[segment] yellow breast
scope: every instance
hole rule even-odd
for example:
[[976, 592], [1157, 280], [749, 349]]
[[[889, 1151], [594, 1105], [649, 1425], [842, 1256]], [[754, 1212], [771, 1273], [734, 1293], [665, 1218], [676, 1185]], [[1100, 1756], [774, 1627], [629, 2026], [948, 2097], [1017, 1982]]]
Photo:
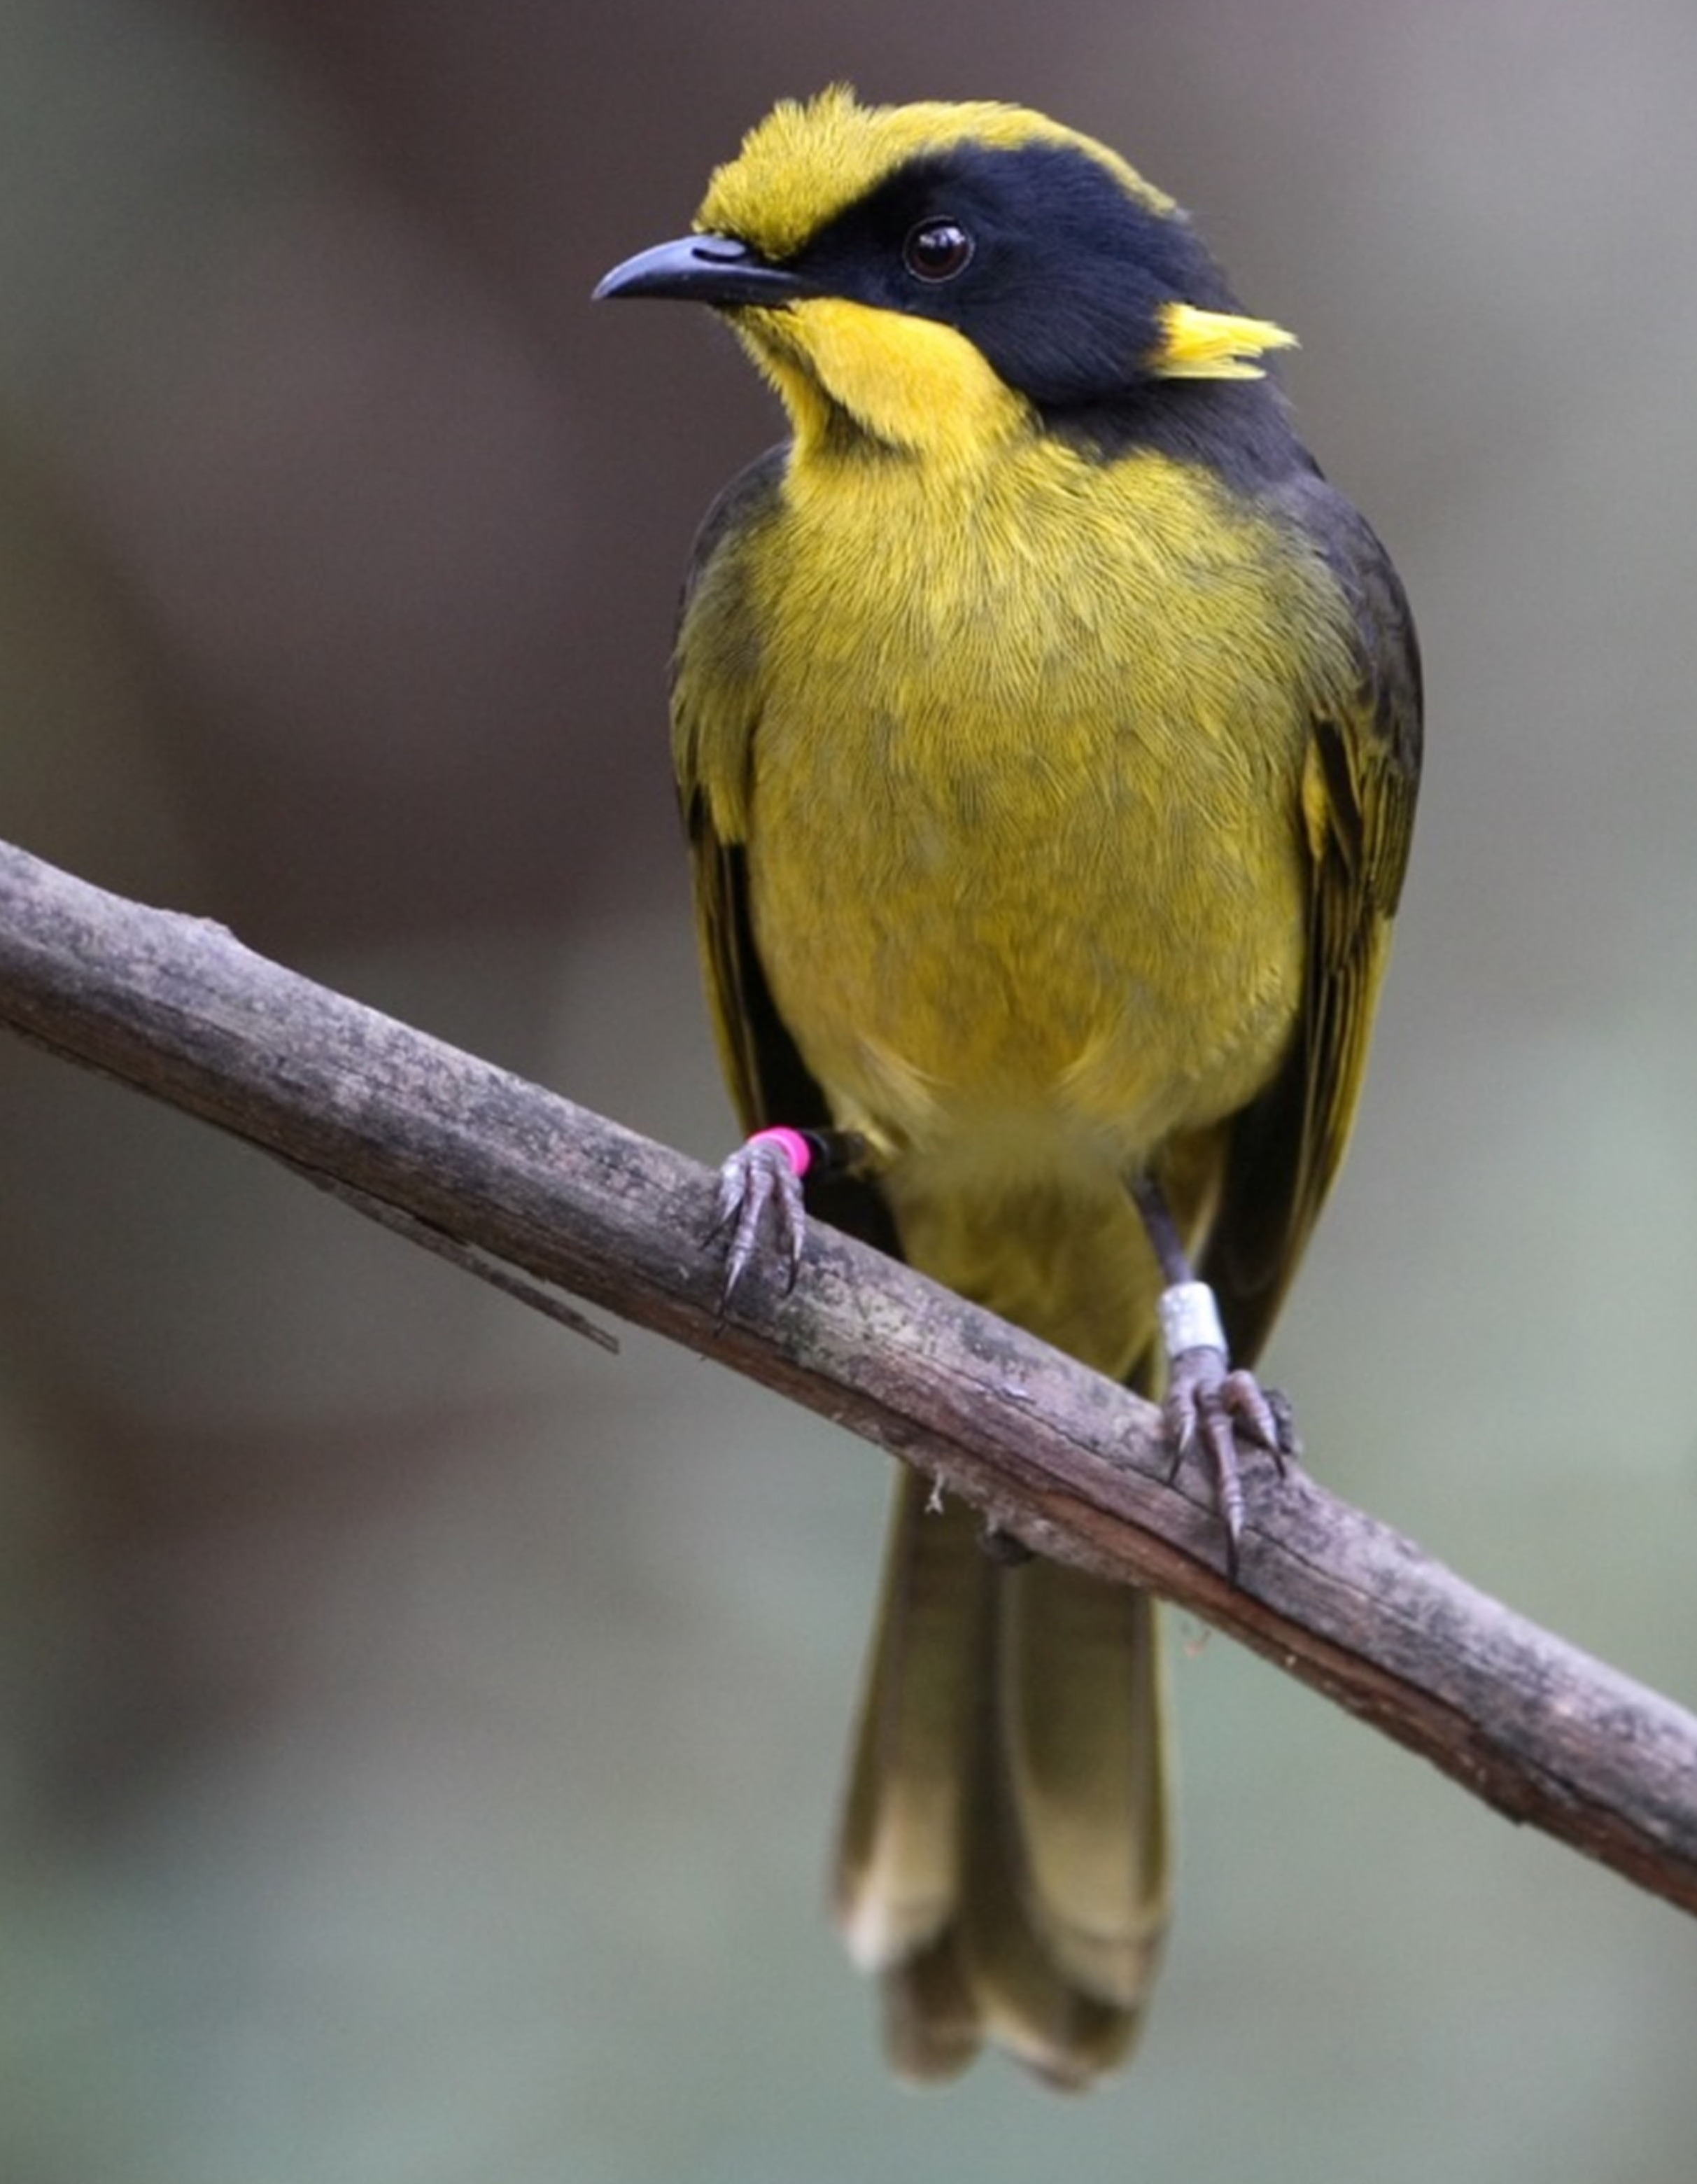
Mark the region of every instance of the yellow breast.
[[956, 488], [899, 461], [792, 476], [788, 509], [756, 572], [756, 622], [765, 636], [748, 826], [755, 930], [775, 1000], [842, 1118], [891, 1149], [943, 1151], [964, 1136], [1083, 1136], [1127, 1160], [1238, 1106], [1264, 1082], [1293, 1022], [1301, 975], [1304, 902], [1297, 809], [1308, 699], [1291, 632], [1327, 618], [1305, 593], [1322, 580], [1266, 525], [1233, 510], [1211, 480], [1150, 455], [1103, 468], [1038, 439]]
[[679, 675], [690, 691], [687, 775], [704, 785], [721, 838], [745, 843], [754, 933], [773, 1000], [839, 1123], [871, 1141], [909, 1256], [937, 1278], [1112, 1372], [1124, 1371], [1146, 1335], [1157, 1279], [1123, 1184], [1129, 1172], [1181, 1140], [1190, 1148], [1268, 1083], [1294, 1026], [1303, 987], [1306, 887], [1299, 794], [1311, 706], [1346, 685], [1345, 616], [1320, 559], [1204, 473], [1149, 454], [1104, 466], [1034, 431], [958, 463], [815, 446], [793, 460], [779, 507], [711, 571], [685, 628]]

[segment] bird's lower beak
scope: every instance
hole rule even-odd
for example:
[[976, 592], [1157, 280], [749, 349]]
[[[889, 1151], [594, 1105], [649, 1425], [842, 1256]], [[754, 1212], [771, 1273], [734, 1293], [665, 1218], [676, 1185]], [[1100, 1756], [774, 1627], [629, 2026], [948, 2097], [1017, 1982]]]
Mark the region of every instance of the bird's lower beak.
[[594, 300], [623, 297], [648, 297], [691, 300], [716, 306], [761, 305], [776, 308], [810, 292], [806, 284], [794, 274], [765, 262], [741, 241], [704, 232], [660, 244], [627, 259], [606, 274], [593, 292]]

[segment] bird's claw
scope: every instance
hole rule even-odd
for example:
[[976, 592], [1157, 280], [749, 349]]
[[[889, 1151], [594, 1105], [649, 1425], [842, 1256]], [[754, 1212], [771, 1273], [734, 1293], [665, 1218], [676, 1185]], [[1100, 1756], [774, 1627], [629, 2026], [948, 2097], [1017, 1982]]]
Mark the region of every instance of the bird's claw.
[[1239, 1462], [1240, 1442], [1271, 1456], [1282, 1477], [1300, 1451], [1291, 1405], [1282, 1391], [1264, 1388], [1249, 1369], [1232, 1368], [1224, 1350], [1206, 1345], [1182, 1350], [1171, 1360], [1165, 1409], [1173, 1453], [1171, 1475], [1175, 1476], [1186, 1457], [1199, 1445], [1213, 1482], [1217, 1508], [1227, 1534], [1228, 1567], [1235, 1580], [1246, 1507]]
[[712, 1239], [729, 1232], [721, 1302], [726, 1305], [757, 1252], [762, 1249], [768, 1233], [782, 1264], [785, 1293], [794, 1286], [805, 1245], [806, 1218], [800, 1175], [784, 1145], [776, 1134], [759, 1134], [748, 1140], [721, 1164]]

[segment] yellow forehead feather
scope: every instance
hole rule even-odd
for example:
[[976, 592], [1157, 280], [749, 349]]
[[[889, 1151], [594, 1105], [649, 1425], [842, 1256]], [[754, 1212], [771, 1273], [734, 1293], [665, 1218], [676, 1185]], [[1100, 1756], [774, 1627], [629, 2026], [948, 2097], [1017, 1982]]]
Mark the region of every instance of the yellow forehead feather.
[[715, 171], [695, 221], [698, 231], [734, 235], [771, 259], [782, 259], [799, 248], [819, 228], [911, 159], [967, 142], [1010, 151], [1036, 143], [1070, 147], [1086, 153], [1116, 178], [1130, 195], [1153, 212], [1170, 214], [1176, 206], [1110, 149], [1032, 110], [997, 102], [929, 102], [895, 107], [862, 107], [847, 85], [836, 85], [807, 103], [786, 101], [748, 132], [737, 157]]

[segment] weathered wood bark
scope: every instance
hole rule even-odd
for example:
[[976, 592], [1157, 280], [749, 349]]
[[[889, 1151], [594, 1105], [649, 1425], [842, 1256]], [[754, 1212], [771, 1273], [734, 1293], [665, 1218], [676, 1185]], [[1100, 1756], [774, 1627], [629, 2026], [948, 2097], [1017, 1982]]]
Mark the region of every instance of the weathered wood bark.
[[377, 1210], [709, 1353], [920, 1466], [1033, 1548], [1178, 1601], [1434, 1763], [1512, 1818], [1533, 1823], [1689, 1910], [1697, 1911], [1697, 1719], [1477, 1593], [1414, 1546], [1303, 1478], [1255, 1474], [1238, 1585], [1224, 1576], [1221, 1535], [1199, 1479], [1169, 1484], [1158, 1416], [1150, 1407], [878, 1255], [815, 1225], [800, 1281], [788, 1296], [752, 1277], [729, 1317], [720, 1315], [720, 1259], [708, 1242], [713, 1178], [698, 1166], [548, 1093], [260, 959], [218, 926], [117, 899], [0, 845], [0, 1020], [43, 1047], [122, 1079], [271, 1152]]

